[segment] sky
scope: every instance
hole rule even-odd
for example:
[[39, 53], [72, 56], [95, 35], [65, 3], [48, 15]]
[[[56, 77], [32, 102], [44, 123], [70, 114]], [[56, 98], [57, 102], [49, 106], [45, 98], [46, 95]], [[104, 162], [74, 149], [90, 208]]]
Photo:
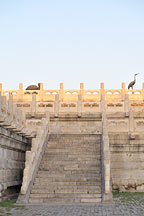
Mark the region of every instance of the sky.
[[5, 90], [18, 89], [19, 83], [23, 83], [24, 89], [31, 84], [36, 84], [43, 81], [45, 89], [59, 89], [60, 82], [64, 82], [64, 89], [79, 89], [81, 81], [83, 82], [86, 89], [100, 89], [100, 82], [104, 82], [106, 89], [121, 89], [121, 82], [125, 82], [127, 86], [133, 79], [134, 73], [140, 73], [137, 77], [137, 81], [134, 88], [141, 89], [144, 78], [144, 0], [20, 0], [0, 0], [0, 82]]

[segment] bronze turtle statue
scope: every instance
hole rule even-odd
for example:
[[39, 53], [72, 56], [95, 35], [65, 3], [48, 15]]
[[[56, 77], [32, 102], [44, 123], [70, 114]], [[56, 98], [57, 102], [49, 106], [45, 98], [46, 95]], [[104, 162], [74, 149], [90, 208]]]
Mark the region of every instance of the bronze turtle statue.
[[31, 85], [26, 88], [26, 90], [40, 90], [40, 84], [39, 82], [37, 87], [37, 85]]

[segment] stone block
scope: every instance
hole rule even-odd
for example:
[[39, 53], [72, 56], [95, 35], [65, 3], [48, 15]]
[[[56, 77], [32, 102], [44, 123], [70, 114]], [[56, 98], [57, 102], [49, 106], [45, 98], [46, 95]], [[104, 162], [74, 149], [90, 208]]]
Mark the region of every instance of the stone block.
[[90, 199], [84, 198], [80, 200], [82, 201], [80, 202], [85, 203], [96, 203], [101, 202], [101, 198]]

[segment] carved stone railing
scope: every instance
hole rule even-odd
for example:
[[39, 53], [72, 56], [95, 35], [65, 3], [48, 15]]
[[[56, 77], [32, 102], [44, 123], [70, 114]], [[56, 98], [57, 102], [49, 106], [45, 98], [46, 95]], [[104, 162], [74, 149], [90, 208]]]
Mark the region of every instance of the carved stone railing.
[[125, 84], [126, 83], [122, 83], [122, 89], [104, 89], [104, 83], [101, 82], [100, 89], [96, 90], [88, 90], [84, 89], [84, 85], [82, 82], [80, 85], [80, 89], [76, 90], [75, 89], [71, 90], [65, 90], [62, 82], [60, 85], [60, 89], [56, 90], [45, 90], [43, 87], [43, 83], [40, 84], [40, 90], [23, 90], [23, 84], [20, 84], [18, 90], [3, 90], [0, 83], [0, 89], [1, 95], [5, 97], [4, 100], [8, 101], [11, 94], [15, 104], [18, 109], [23, 111], [33, 116], [37, 113], [39, 114], [43, 114], [47, 111], [56, 116], [54, 117], [58, 117], [59, 113], [72, 113], [76, 114], [80, 117], [82, 114], [89, 113], [101, 113], [100, 104], [102, 93], [105, 97], [106, 105], [106, 113], [124, 112], [128, 113], [131, 107], [135, 112], [142, 111], [144, 107], [144, 82], [142, 88], [143, 89], [132, 90], [126, 89]]
[[16, 104], [13, 103], [13, 96], [11, 95], [10, 94], [8, 100], [6, 100], [6, 96], [1, 96], [0, 94], [0, 139], [1, 137], [0, 143], [1, 163], [3, 160], [3, 162], [0, 166], [0, 200], [5, 199], [4, 197], [6, 197], [10, 195], [6, 191], [8, 187], [11, 188], [15, 186], [16, 187], [21, 184], [21, 172], [23, 171], [24, 165], [24, 159], [25, 151], [30, 148], [31, 144], [31, 139], [36, 136], [34, 131], [26, 128], [26, 122], [25, 113], [24, 111], [17, 108]]
[[18, 134], [22, 134], [24, 136], [30, 138], [34, 137], [35, 135], [32, 130], [28, 130], [26, 127], [26, 121], [25, 114], [24, 110], [21, 110], [17, 108], [16, 104], [13, 103], [13, 96], [11, 95], [9, 95], [9, 98], [7, 102], [6, 97], [7, 96], [0, 96], [0, 125], [4, 127], [13, 131]]
[[102, 121], [102, 133], [101, 146], [101, 150], [102, 174], [102, 199], [104, 202], [111, 201], [112, 199], [112, 193], [111, 182], [110, 165], [110, 156], [109, 139], [108, 133], [107, 120], [105, 108], [105, 100], [104, 95], [102, 95], [101, 102]]
[[43, 118], [41, 121], [41, 127], [38, 129], [36, 138], [33, 138], [32, 141], [32, 145], [31, 150], [26, 152], [26, 157], [25, 166], [22, 184], [20, 195], [18, 201], [18, 202], [23, 203], [21, 202], [25, 203], [29, 201], [28, 200], [30, 193], [31, 187], [35, 178], [37, 172], [40, 164], [41, 159], [45, 149], [48, 142], [49, 132], [48, 134], [49, 122], [49, 113], [46, 113], [46, 118]]
[[[125, 84], [126, 83], [122, 83], [122, 85], [121, 89], [105, 89], [104, 87], [104, 83], [100, 83], [100, 89], [84, 89], [84, 84], [80, 82], [80, 89], [74, 89], [70, 90], [70, 89], [65, 90], [63, 86], [63, 83], [60, 83], [60, 89], [55, 90], [44, 89], [43, 87], [43, 83], [40, 83], [40, 90], [25, 90], [23, 89], [23, 85], [21, 82], [19, 85], [19, 89], [17, 90], [3, 90], [2, 88], [2, 84], [0, 84], [0, 91], [2, 96], [6, 96], [7, 99], [9, 96], [9, 94], [13, 95], [14, 101], [17, 102], [24, 102], [31, 103], [32, 101], [32, 96], [36, 94], [37, 100], [37, 102], [48, 102], [46, 101], [54, 102], [55, 100], [55, 95], [58, 94], [59, 96], [59, 101], [62, 102], [77, 102], [78, 100], [78, 95], [82, 95], [81, 96], [83, 102], [87, 102], [91, 101], [97, 102], [101, 100], [101, 95], [104, 94], [105, 96], [105, 100], [108, 101], [115, 101], [119, 102], [124, 100], [126, 94], [128, 94], [129, 100], [134, 101], [134, 100], [141, 101], [144, 99], [144, 84], [143, 82], [142, 89], [138, 89], [134, 90], [126, 89]], [[29, 105], [28, 103], [27, 106]]]
[[14, 103], [18, 109], [23, 111], [33, 116], [38, 113], [39, 114], [43, 114], [47, 111], [54, 115], [58, 117], [59, 113], [72, 113], [78, 115], [79, 117], [83, 114], [88, 113], [101, 113], [100, 104], [102, 93], [105, 97], [106, 107], [106, 113], [126, 112], [127, 116], [130, 108], [135, 112], [142, 111], [144, 107], [144, 83], [142, 89], [134, 90], [130, 90], [125, 88], [125, 83], [122, 83], [122, 89], [104, 89], [104, 83], [101, 83], [100, 89], [96, 90], [85, 90], [82, 82], [79, 90], [64, 90], [62, 82], [60, 85], [60, 89], [56, 90], [44, 90], [42, 82], [39, 90], [23, 90], [23, 86], [21, 83], [18, 90], [8, 90], [6, 91], [2, 89], [2, 85], [0, 85], [0, 91], [4, 101], [8, 101], [11, 96], [12, 96]]

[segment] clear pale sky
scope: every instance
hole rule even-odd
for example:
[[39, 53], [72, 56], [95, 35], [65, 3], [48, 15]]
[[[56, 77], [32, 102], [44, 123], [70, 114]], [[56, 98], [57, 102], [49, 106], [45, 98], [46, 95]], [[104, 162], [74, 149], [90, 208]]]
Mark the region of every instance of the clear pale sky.
[[100, 82], [104, 82], [107, 89], [117, 89], [121, 88], [121, 83], [126, 81], [126, 85], [133, 80], [134, 73], [139, 72], [135, 88], [141, 88], [144, 77], [144, 0], [52, 0], [0, 0], [0, 81], [3, 85], [3, 89], [17, 89], [20, 82], [22, 82], [25, 88], [30, 84], [36, 84], [43, 81], [45, 89], [59, 89], [59, 82], [63, 82], [66, 89], [79, 89], [79, 83], [84, 82], [86, 89], [99, 89]]

